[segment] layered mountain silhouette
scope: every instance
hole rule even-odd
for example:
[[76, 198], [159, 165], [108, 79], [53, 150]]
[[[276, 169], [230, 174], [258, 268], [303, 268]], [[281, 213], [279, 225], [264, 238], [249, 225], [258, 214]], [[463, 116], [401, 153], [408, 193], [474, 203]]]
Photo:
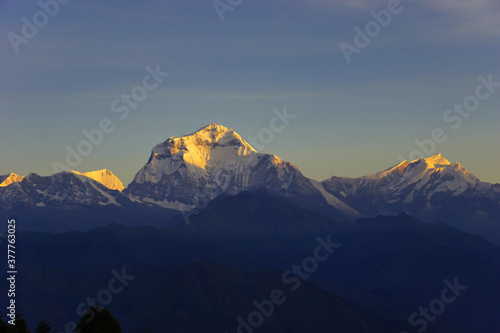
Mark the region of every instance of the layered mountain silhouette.
[[[458, 163], [451, 163], [441, 155], [399, 164], [384, 171], [358, 178], [334, 177], [321, 182], [305, 177], [296, 166], [273, 155], [259, 153], [234, 131], [221, 125], [211, 124], [192, 134], [170, 138], [154, 147], [149, 159], [126, 188], [112, 172], [106, 169], [93, 172], [62, 172], [45, 177], [32, 173], [25, 177], [14, 174], [0, 176], [0, 214], [16, 220], [16, 254], [19, 269], [17, 299], [31, 327], [41, 320], [49, 320], [57, 331], [63, 331], [68, 322], [78, 320], [78, 310], [89, 296], [104, 295], [114, 271], [125, 270], [135, 278], [105, 306], [118, 318], [125, 333], [142, 332], [298, 332], [324, 333], [339, 332], [413, 332], [496, 333], [500, 325], [499, 316], [500, 248], [488, 241], [500, 243], [500, 185], [481, 182]], [[256, 327], [247, 326], [257, 304], [266, 304], [273, 291], [280, 289], [288, 301], [273, 307], [273, 312]], [[328, 244], [337, 244], [328, 257], [314, 263], [318, 245], [331, 250]], [[443, 295], [450, 297], [442, 310], [434, 308]], [[427, 308], [440, 315], [425, 317], [422, 311]], [[7, 290], [7, 280], [0, 281], [0, 289]]]
[[114, 190], [123, 191], [125, 188], [119, 178], [114, 175], [110, 170], [105, 169], [92, 172], [82, 173], [73, 170], [74, 173], [85, 176], [99, 182], [108, 188]]
[[[497, 314], [499, 309], [497, 284], [500, 277], [500, 248], [476, 236], [467, 234], [447, 225], [423, 223], [407, 215], [361, 220], [355, 223], [340, 223], [286, 202], [269, 193], [245, 191], [237, 195], [215, 199], [187, 225], [172, 226], [165, 230], [152, 227], [127, 227], [116, 225], [91, 230], [84, 233], [74, 232], [55, 234], [18, 232], [20, 265], [19, 285], [23, 287], [17, 297], [26, 316], [35, 323], [43, 318], [61, 328], [76, 317], [75, 309], [90, 296], [107, 287], [113, 270], [120, 271], [124, 267], [127, 274], [135, 277], [123, 291], [113, 296], [113, 302], [107, 306], [123, 325], [125, 333], [139, 332], [146, 329], [150, 332], [237, 332], [238, 318], [247, 318], [256, 309], [254, 303], [268, 300], [272, 291], [278, 289], [286, 293], [287, 302], [276, 307], [274, 313], [254, 332], [412, 332], [422, 328], [422, 324], [411, 325], [408, 318], [420, 308], [428, 308], [432, 301], [441, 297], [447, 281], [464, 287], [440, 315], [428, 322], [427, 332], [494, 333], [500, 324]], [[298, 271], [299, 276], [290, 272], [314, 254], [319, 238], [340, 244], [328, 259], [318, 263], [317, 268]]]
[[306, 178], [295, 165], [274, 155], [259, 153], [233, 130], [217, 124], [211, 124], [191, 134], [179, 137], [172, 137], [154, 147], [149, 159], [125, 189], [119, 179], [106, 169], [89, 173], [63, 172], [47, 177], [31, 174], [25, 178], [13, 174], [0, 177], [0, 205], [3, 210], [40, 209], [46, 207], [66, 209], [72, 207], [99, 209], [106, 207], [124, 208], [142, 206], [145, 210], [152, 207], [186, 212], [196, 208], [202, 208], [219, 196], [235, 195], [244, 191], [265, 190], [277, 197], [306, 209], [318, 212], [340, 221], [353, 221], [359, 218], [407, 213], [427, 222], [445, 222], [469, 232], [481, 235], [492, 241], [500, 243], [500, 185], [481, 182], [459, 163], [451, 163], [439, 154], [428, 158], [399, 164], [384, 171], [360, 178], [332, 177], [322, 182]]

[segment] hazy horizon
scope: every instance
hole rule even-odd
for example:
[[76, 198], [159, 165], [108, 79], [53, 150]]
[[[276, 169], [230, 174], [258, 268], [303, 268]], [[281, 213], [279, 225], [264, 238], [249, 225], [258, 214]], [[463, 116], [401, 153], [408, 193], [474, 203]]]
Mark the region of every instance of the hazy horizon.
[[[135, 175], [139, 170], [142, 166], [146, 164], [147, 160], [141, 166], [141, 167], [131, 173], [134, 173], [130, 179], [125, 178], [121, 178], [118, 174], [108, 168], [104, 167], [99, 170], [106, 169], [110, 170], [116, 176], [120, 179], [125, 187], [126, 187], [132, 182]], [[395, 163], [397, 164], [390, 165], [379, 170], [374, 170], [371, 172], [351, 178], [355, 178], [365, 176], [379, 172], [391, 168], [400, 163]], [[307, 177], [319, 181], [323, 181], [333, 176], [350, 177], [344, 175], [333, 173], [326, 178], [316, 179], [307, 174], [301, 170], [301, 172]], [[21, 176], [26, 176], [30, 173], [33, 172], [43, 176], [48, 176], [54, 173], [45, 174], [41, 174], [35, 171], [32, 171], [26, 174], [17, 174]], [[75, 169], [74, 171], [86, 173], [87, 172], [97, 171], [99, 169], [91, 170], [85, 170], [83, 171]], [[277, 155], [276, 156], [280, 157], [279, 155], [271, 152], [266, 153]], [[129, 170], [125, 170], [128, 171], [124, 174], [129, 174], [132, 172]], [[193, 133], [187, 133], [184, 135], [178, 135], [181, 136], [185, 136]], [[449, 163], [460, 162], [458, 161], [451, 161], [450, 159]], [[432, 155], [442, 154], [437, 152]], [[255, 146], [250, 144], [255, 150]], [[471, 170], [467, 170], [473, 174], [474, 174]], [[408, 162], [412, 162], [411, 160], [407, 160]], [[444, 159], [447, 157], [443, 155]], [[223, 126], [223, 124], [217, 124]], [[236, 130], [235, 132], [239, 134]], [[176, 137], [175, 135], [171, 137]], [[256, 150], [260, 152], [257, 148]], [[294, 163], [293, 161], [288, 161]], [[204, 128], [204, 126], [200, 128]]]

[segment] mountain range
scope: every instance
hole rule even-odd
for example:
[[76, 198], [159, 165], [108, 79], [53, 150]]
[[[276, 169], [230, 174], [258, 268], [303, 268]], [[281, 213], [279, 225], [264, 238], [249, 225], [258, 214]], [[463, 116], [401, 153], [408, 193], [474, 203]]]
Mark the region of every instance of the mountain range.
[[[176, 211], [184, 213], [197, 208], [202, 208], [219, 196], [234, 195], [246, 191], [265, 189], [273, 195], [306, 209], [318, 212], [340, 221], [353, 221], [359, 218], [407, 213], [427, 222], [445, 222], [468, 232], [481, 235], [491, 241], [500, 243], [500, 184], [483, 183], [458, 163], [451, 163], [440, 154], [411, 162], [405, 161], [384, 171], [358, 178], [351, 178], [334, 176], [322, 182], [305, 177], [293, 163], [281, 159], [275, 155], [259, 153], [233, 130], [217, 124], [211, 124], [189, 135], [169, 138], [153, 148], [149, 159], [126, 188], [116, 176], [106, 169], [88, 173], [62, 172], [46, 177], [33, 174], [24, 177], [13, 174], [0, 177], [0, 209], [8, 212], [30, 209], [39, 211], [44, 208], [56, 209], [83, 208], [88, 209], [141, 207], [146, 210], [165, 208], [169, 216]], [[85, 226], [74, 226], [77, 230]]]
[[[0, 176], [0, 215], [16, 219], [16, 258], [18, 262], [17, 299], [31, 327], [41, 320], [49, 320], [58, 332], [77, 319], [84, 300], [93, 295], [117, 317], [125, 333], [144, 332], [268, 332], [299, 333], [364, 332], [368, 333], [413, 332], [496, 333], [500, 327], [499, 312], [500, 247], [492, 243], [500, 244], [500, 185], [481, 182], [458, 163], [451, 163], [441, 155], [399, 164], [381, 172], [358, 178], [332, 176], [324, 182], [306, 178], [296, 166], [273, 155], [259, 153], [234, 131], [221, 125], [212, 124], [188, 135], [170, 138], [154, 147], [149, 158], [127, 187], [108, 169], [85, 173], [64, 171], [47, 177], [31, 173], [25, 177], [14, 174]], [[112, 277], [119, 269], [133, 277], [122, 291], [113, 295], [113, 301], [102, 298]], [[253, 329], [248, 322], [271, 309], [268, 301], [276, 290], [282, 291], [287, 302], [272, 305], [272, 313]], [[436, 308], [446, 290], [455, 296], [441, 309]], [[331, 255], [318, 260], [318, 244]], [[422, 312], [427, 306], [436, 316], [424, 317]], [[1, 279], [0, 288], [7, 290], [7, 279]], [[1, 297], [0, 306], [7, 306]]]

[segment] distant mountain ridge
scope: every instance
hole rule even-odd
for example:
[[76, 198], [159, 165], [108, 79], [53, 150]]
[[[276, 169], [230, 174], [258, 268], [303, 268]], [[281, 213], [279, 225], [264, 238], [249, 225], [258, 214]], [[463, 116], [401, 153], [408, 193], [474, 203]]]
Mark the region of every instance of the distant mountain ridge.
[[28, 207], [32, 208], [36, 207], [55, 206], [63, 207], [90, 206], [96, 205], [100, 206], [113, 205], [120, 206], [126, 202], [133, 202], [133, 199], [107, 187], [91, 178], [72, 172], [63, 171], [53, 175], [45, 177], [32, 173], [20, 181], [12, 183], [8, 186], [0, 188], [0, 206], [6, 209], [16, 207]]
[[114, 190], [123, 191], [125, 188], [119, 178], [114, 175], [111, 171], [107, 169], [95, 171], [92, 172], [82, 173], [75, 171], [71, 171], [74, 173], [85, 176], [99, 182], [110, 189]]
[[[235, 195], [244, 191], [255, 191], [265, 189], [277, 197], [309, 210], [316, 211], [335, 219], [352, 221], [358, 218], [407, 213], [427, 222], [443, 221], [469, 232], [482, 235], [500, 244], [500, 185], [481, 182], [459, 163], [451, 163], [440, 154], [410, 162], [406, 161], [381, 172], [358, 178], [351, 178], [334, 176], [322, 182], [306, 178], [295, 165], [274, 155], [259, 153], [232, 129], [216, 124], [210, 124], [191, 134], [167, 139], [153, 148], [149, 159], [126, 188], [116, 176], [106, 169], [87, 173], [74, 172], [73, 177], [63, 172], [45, 178], [32, 173], [25, 179], [14, 174], [0, 177], [3, 185], [0, 189], [0, 207], [6, 209], [25, 206], [34, 207], [75, 205], [84, 206], [114, 205], [120, 207], [129, 203], [146, 207], [154, 206], [172, 209], [182, 212], [195, 208], [202, 208], [220, 195]], [[48, 193], [48, 183], [52, 184]]]
[[412, 215], [424, 221], [431, 222], [443, 221], [469, 232], [489, 236], [500, 237], [500, 184], [491, 184], [482, 182], [459, 163], [451, 163], [440, 154], [431, 157], [410, 162], [406, 161], [384, 171], [374, 174], [359, 178], [333, 177], [322, 183], [326, 191], [334, 195], [366, 217], [373, 217], [379, 215], [396, 215], [402, 212]]
[[22, 176], [20, 176], [13, 173], [11, 173], [11, 174], [3, 176], [0, 176], [0, 187], [5, 187], [13, 183], [19, 182], [23, 180], [25, 178]]
[[[323, 182], [324, 186], [330, 193], [337, 194], [343, 199], [361, 194], [366, 195], [369, 191], [374, 191], [373, 195], [386, 197], [389, 204], [402, 200], [402, 203], [407, 204], [422, 196], [431, 201], [433, 194], [446, 192], [453, 196], [460, 196], [472, 188], [484, 193], [495, 189], [490, 184], [482, 183], [459, 163], [451, 163], [440, 154], [411, 162], [405, 161], [393, 167], [378, 173], [358, 178], [337, 177], [335, 176]], [[363, 211], [365, 215], [376, 214], [376, 212]]]

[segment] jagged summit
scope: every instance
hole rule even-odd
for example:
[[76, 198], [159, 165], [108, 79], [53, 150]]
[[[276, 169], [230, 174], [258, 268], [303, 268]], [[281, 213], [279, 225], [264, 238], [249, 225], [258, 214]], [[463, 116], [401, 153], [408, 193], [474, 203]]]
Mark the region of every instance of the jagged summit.
[[410, 162], [404, 161], [399, 164], [382, 171], [376, 173], [361, 177], [361, 179], [382, 179], [388, 177], [400, 177], [404, 176], [407, 180], [409, 178], [418, 179], [422, 178], [425, 174], [429, 175], [437, 171], [453, 170], [458, 171], [464, 170], [464, 173], [471, 174], [458, 163], [452, 163], [440, 154], [436, 154], [427, 158], [419, 159]]
[[24, 179], [24, 177], [13, 173], [8, 174], [10, 175], [0, 176], [0, 187], [5, 187], [13, 183], [20, 182]]
[[14, 207], [20, 204], [25, 207], [76, 207], [91, 206], [120, 205], [117, 201], [119, 196], [123, 200], [123, 196], [114, 193], [105, 186], [89, 177], [74, 172], [62, 171], [49, 176], [41, 176], [35, 173], [31, 173], [20, 182], [15, 183], [7, 187], [0, 189], [0, 206], [5, 208]]
[[440, 154], [436, 154], [427, 158], [420, 159], [413, 161], [410, 163], [403, 163], [399, 165], [399, 168], [404, 172], [400, 174], [405, 177], [404, 178], [411, 183], [416, 182], [420, 182], [421, 186], [432, 178], [436, 180], [436, 177], [446, 177], [445, 183], [450, 185], [450, 180], [454, 178], [454, 186], [460, 187], [464, 190], [469, 185], [475, 185], [479, 180], [467, 170], [458, 162], [452, 163]]
[[[483, 198], [484, 202], [497, 200], [491, 207], [498, 205], [498, 192], [497, 187], [491, 184], [483, 183], [476, 177], [458, 163], [452, 163], [441, 155], [441, 153], [427, 158], [415, 160], [411, 162], [406, 161], [380, 172], [359, 178], [333, 177], [322, 183], [326, 191], [342, 199], [346, 204], [355, 209], [365, 216], [375, 216], [379, 214], [395, 215], [401, 212], [406, 212], [419, 218], [427, 220], [438, 221], [441, 216], [449, 216], [449, 210], [455, 210], [474, 198]], [[488, 204], [482, 204], [481, 208], [473, 208], [468, 212], [470, 220], [473, 216], [496, 216], [494, 210], [489, 208]]]
[[[216, 123], [212, 123], [202, 127], [194, 132], [185, 135], [179, 136], [177, 137], [182, 137], [191, 136], [197, 133], [202, 132], [235, 132], [232, 129], [222, 125]], [[174, 138], [178, 138], [176, 137], [171, 137]]]
[[451, 165], [455, 165], [462, 166], [458, 163], [453, 164], [444, 157], [440, 153], [429, 157], [421, 159], [414, 160], [410, 162], [406, 160], [398, 164], [387, 169], [382, 171], [357, 178], [345, 177], [340, 177], [335, 175], [331, 178], [356, 179], [363, 179], [367, 180], [374, 179], [383, 179], [387, 177], [399, 177], [403, 175], [406, 171], [413, 170], [412, 172], [422, 173], [426, 170], [440, 169], [442, 170]]
[[[71, 173], [88, 178], [92, 179], [102, 184], [110, 189], [114, 190], [123, 191], [125, 188], [119, 178], [114, 175], [110, 170], [106, 169], [84, 173], [81, 173], [77, 171], [68, 172], [66, 171], [60, 172], [53, 175], [58, 177], [62, 175]], [[11, 184], [16, 183], [23, 181], [23, 179], [28, 178], [28, 181], [34, 177], [41, 177], [35, 173], [31, 173], [26, 177], [20, 176], [11, 172], [9, 175], [0, 176], [0, 187], [6, 187]]]
[[[412, 163], [405, 161], [397, 165], [389, 168], [380, 172], [379, 172], [361, 177], [361, 179], [382, 179], [388, 176], [392, 175], [392, 176], [396, 175], [400, 176], [404, 173], [405, 169]], [[334, 176], [334, 177], [339, 178], [348, 178], [346, 177], [338, 177]]]
[[220, 177], [220, 175], [256, 162], [258, 152], [245, 141], [232, 129], [216, 124], [210, 124], [189, 135], [175, 137], [171, 137], [164, 142], [155, 146], [147, 163], [135, 176], [134, 182], [141, 183], [147, 182], [158, 183], [164, 175], [170, 175], [176, 172], [186, 172], [187, 178], [208, 179], [212, 176]]
[[247, 148], [249, 151], [258, 152], [232, 129], [216, 123], [212, 123], [199, 129], [195, 132], [186, 135], [175, 137], [171, 137], [163, 143], [176, 143], [181, 142], [187, 145], [189, 144], [194, 145], [201, 145], [209, 143], [214, 146], [217, 145], [228, 145], [241, 146]]
[[[353, 187], [357, 191], [368, 186], [380, 191], [384, 191], [388, 193], [398, 193], [410, 186], [415, 190], [424, 190], [429, 191], [432, 187], [436, 192], [450, 191], [457, 195], [463, 193], [470, 187], [475, 185], [479, 180], [461, 165], [458, 162], [452, 163], [440, 154], [436, 154], [427, 158], [419, 159], [410, 162], [404, 161], [399, 164], [380, 172], [357, 178], [339, 177], [335, 176], [325, 182], [330, 183], [341, 179], [345, 182], [353, 184], [358, 184]], [[411, 194], [409, 200], [414, 197]]]
[[434, 155], [427, 158], [422, 159], [413, 161], [412, 162], [422, 161], [429, 165], [450, 165], [451, 163], [439, 153], [439, 154]]

